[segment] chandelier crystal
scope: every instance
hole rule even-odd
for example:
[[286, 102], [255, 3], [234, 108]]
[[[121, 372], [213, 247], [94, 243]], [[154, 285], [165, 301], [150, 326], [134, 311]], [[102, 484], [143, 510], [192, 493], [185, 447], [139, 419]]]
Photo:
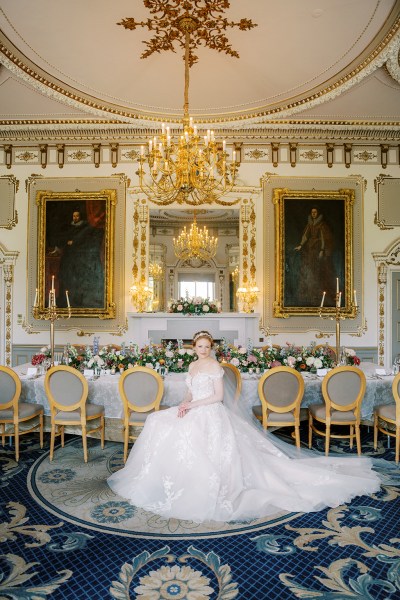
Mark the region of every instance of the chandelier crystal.
[[206, 226], [201, 229], [197, 226], [196, 214], [188, 232], [186, 226], [185, 226], [178, 237], [173, 239], [174, 251], [175, 255], [182, 260], [186, 260], [194, 258], [199, 258], [203, 260], [207, 260], [214, 257], [217, 251], [218, 237], [210, 236]]

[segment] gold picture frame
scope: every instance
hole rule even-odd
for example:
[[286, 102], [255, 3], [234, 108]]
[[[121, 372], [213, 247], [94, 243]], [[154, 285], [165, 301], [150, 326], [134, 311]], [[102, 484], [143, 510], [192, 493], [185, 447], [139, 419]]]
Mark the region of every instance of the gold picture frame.
[[87, 317], [103, 319], [114, 319], [116, 315], [116, 306], [114, 298], [114, 245], [115, 209], [117, 202], [117, 189], [102, 189], [97, 191], [64, 191], [40, 190], [36, 192], [35, 201], [38, 211], [37, 284], [35, 317], [40, 318], [48, 305], [49, 291], [54, 285], [56, 302], [60, 316], [67, 316], [70, 302], [72, 317]]
[[354, 300], [353, 229], [353, 208], [355, 200], [355, 189], [317, 190], [274, 188], [272, 198], [274, 209], [275, 247], [275, 299], [273, 305], [273, 318], [287, 318], [293, 316], [319, 316], [323, 296], [324, 316], [334, 315], [336, 292], [340, 288], [342, 313], [347, 318], [353, 318], [357, 315]]

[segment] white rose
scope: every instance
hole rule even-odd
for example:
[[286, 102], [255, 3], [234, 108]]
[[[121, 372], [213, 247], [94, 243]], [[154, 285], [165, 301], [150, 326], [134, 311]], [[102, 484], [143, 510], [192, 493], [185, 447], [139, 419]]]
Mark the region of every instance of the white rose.
[[235, 357], [231, 359], [230, 363], [235, 366], [238, 367], [240, 363], [239, 359]]
[[247, 349], [243, 347], [242, 347], [238, 349], [238, 352], [241, 354], [245, 354], [247, 353]]
[[351, 357], [355, 356], [355, 352], [354, 349], [346, 348], [345, 347], [345, 351], [346, 355]]
[[168, 350], [165, 352], [165, 356], [169, 358], [173, 358], [174, 356], [174, 352], [170, 350]]
[[314, 362], [314, 365], [316, 369], [318, 369], [322, 368], [323, 364], [321, 359], [320, 358], [316, 358]]
[[312, 366], [314, 364], [315, 360], [313, 356], [309, 356], [306, 360], [307, 367], [308, 366]]
[[203, 312], [207, 312], [211, 309], [210, 308], [208, 305], [204, 304], [202, 308]]
[[177, 311], [179, 311], [179, 312], [183, 310], [183, 307], [180, 303], [177, 307]]
[[42, 354], [46, 352], [48, 349], [48, 347], [46, 346], [44, 347], [42, 347], [40, 351]]
[[144, 365], [148, 368], [152, 369], [154, 368], [152, 363], [147, 363]]
[[296, 358], [292, 356], [288, 356], [290, 357], [287, 357], [287, 364], [291, 367], [293, 367], [294, 366], [296, 362]]
[[178, 354], [180, 355], [184, 355], [186, 352], [186, 350], [184, 349], [179, 349]]

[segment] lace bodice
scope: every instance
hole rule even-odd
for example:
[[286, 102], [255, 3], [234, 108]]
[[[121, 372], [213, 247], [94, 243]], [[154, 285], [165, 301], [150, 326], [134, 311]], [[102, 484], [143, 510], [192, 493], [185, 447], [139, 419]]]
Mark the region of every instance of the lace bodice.
[[222, 378], [224, 373], [222, 368], [218, 368], [214, 373], [204, 372], [199, 372], [192, 376], [189, 372], [186, 378], [186, 384], [192, 394], [193, 400], [201, 400], [206, 398], [214, 394], [214, 381]]

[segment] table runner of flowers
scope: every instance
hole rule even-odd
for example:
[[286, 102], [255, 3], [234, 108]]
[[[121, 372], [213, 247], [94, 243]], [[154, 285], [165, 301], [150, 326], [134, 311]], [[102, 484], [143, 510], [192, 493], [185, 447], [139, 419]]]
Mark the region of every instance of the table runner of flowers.
[[[136, 365], [149, 367], [162, 372], [186, 372], [191, 362], [195, 360], [196, 356], [192, 348], [184, 348], [181, 339], [175, 343], [171, 342], [164, 344], [149, 344], [141, 349], [135, 344], [126, 345], [123, 342], [120, 348], [113, 345], [97, 346], [73, 346], [68, 344], [64, 349], [62, 362], [83, 371], [85, 369], [123, 371]], [[216, 357], [219, 362], [228, 362], [235, 366], [242, 372], [255, 372], [260, 373], [277, 366], [289, 366], [301, 372], [314, 372], [318, 369], [334, 367], [335, 357], [329, 346], [316, 347], [312, 344], [308, 346], [298, 346], [288, 343], [282, 347], [268, 346], [261, 348], [230, 345], [223, 339], [221, 344], [214, 348]], [[360, 360], [353, 349], [343, 348], [342, 363], [356, 366], [360, 364]], [[37, 354], [32, 357], [32, 365], [39, 365], [50, 357], [50, 347], [46, 346]]]
[[169, 305], [168, 312], [175, 313], [193, 315], [197, 315], [221, 312], [220, 305], [218, 301], [207, 299], [209, 298], [196, 297], [188, 298], [190, 297], [182, 298], [182, 297], [178, 299], [169, 301]]

